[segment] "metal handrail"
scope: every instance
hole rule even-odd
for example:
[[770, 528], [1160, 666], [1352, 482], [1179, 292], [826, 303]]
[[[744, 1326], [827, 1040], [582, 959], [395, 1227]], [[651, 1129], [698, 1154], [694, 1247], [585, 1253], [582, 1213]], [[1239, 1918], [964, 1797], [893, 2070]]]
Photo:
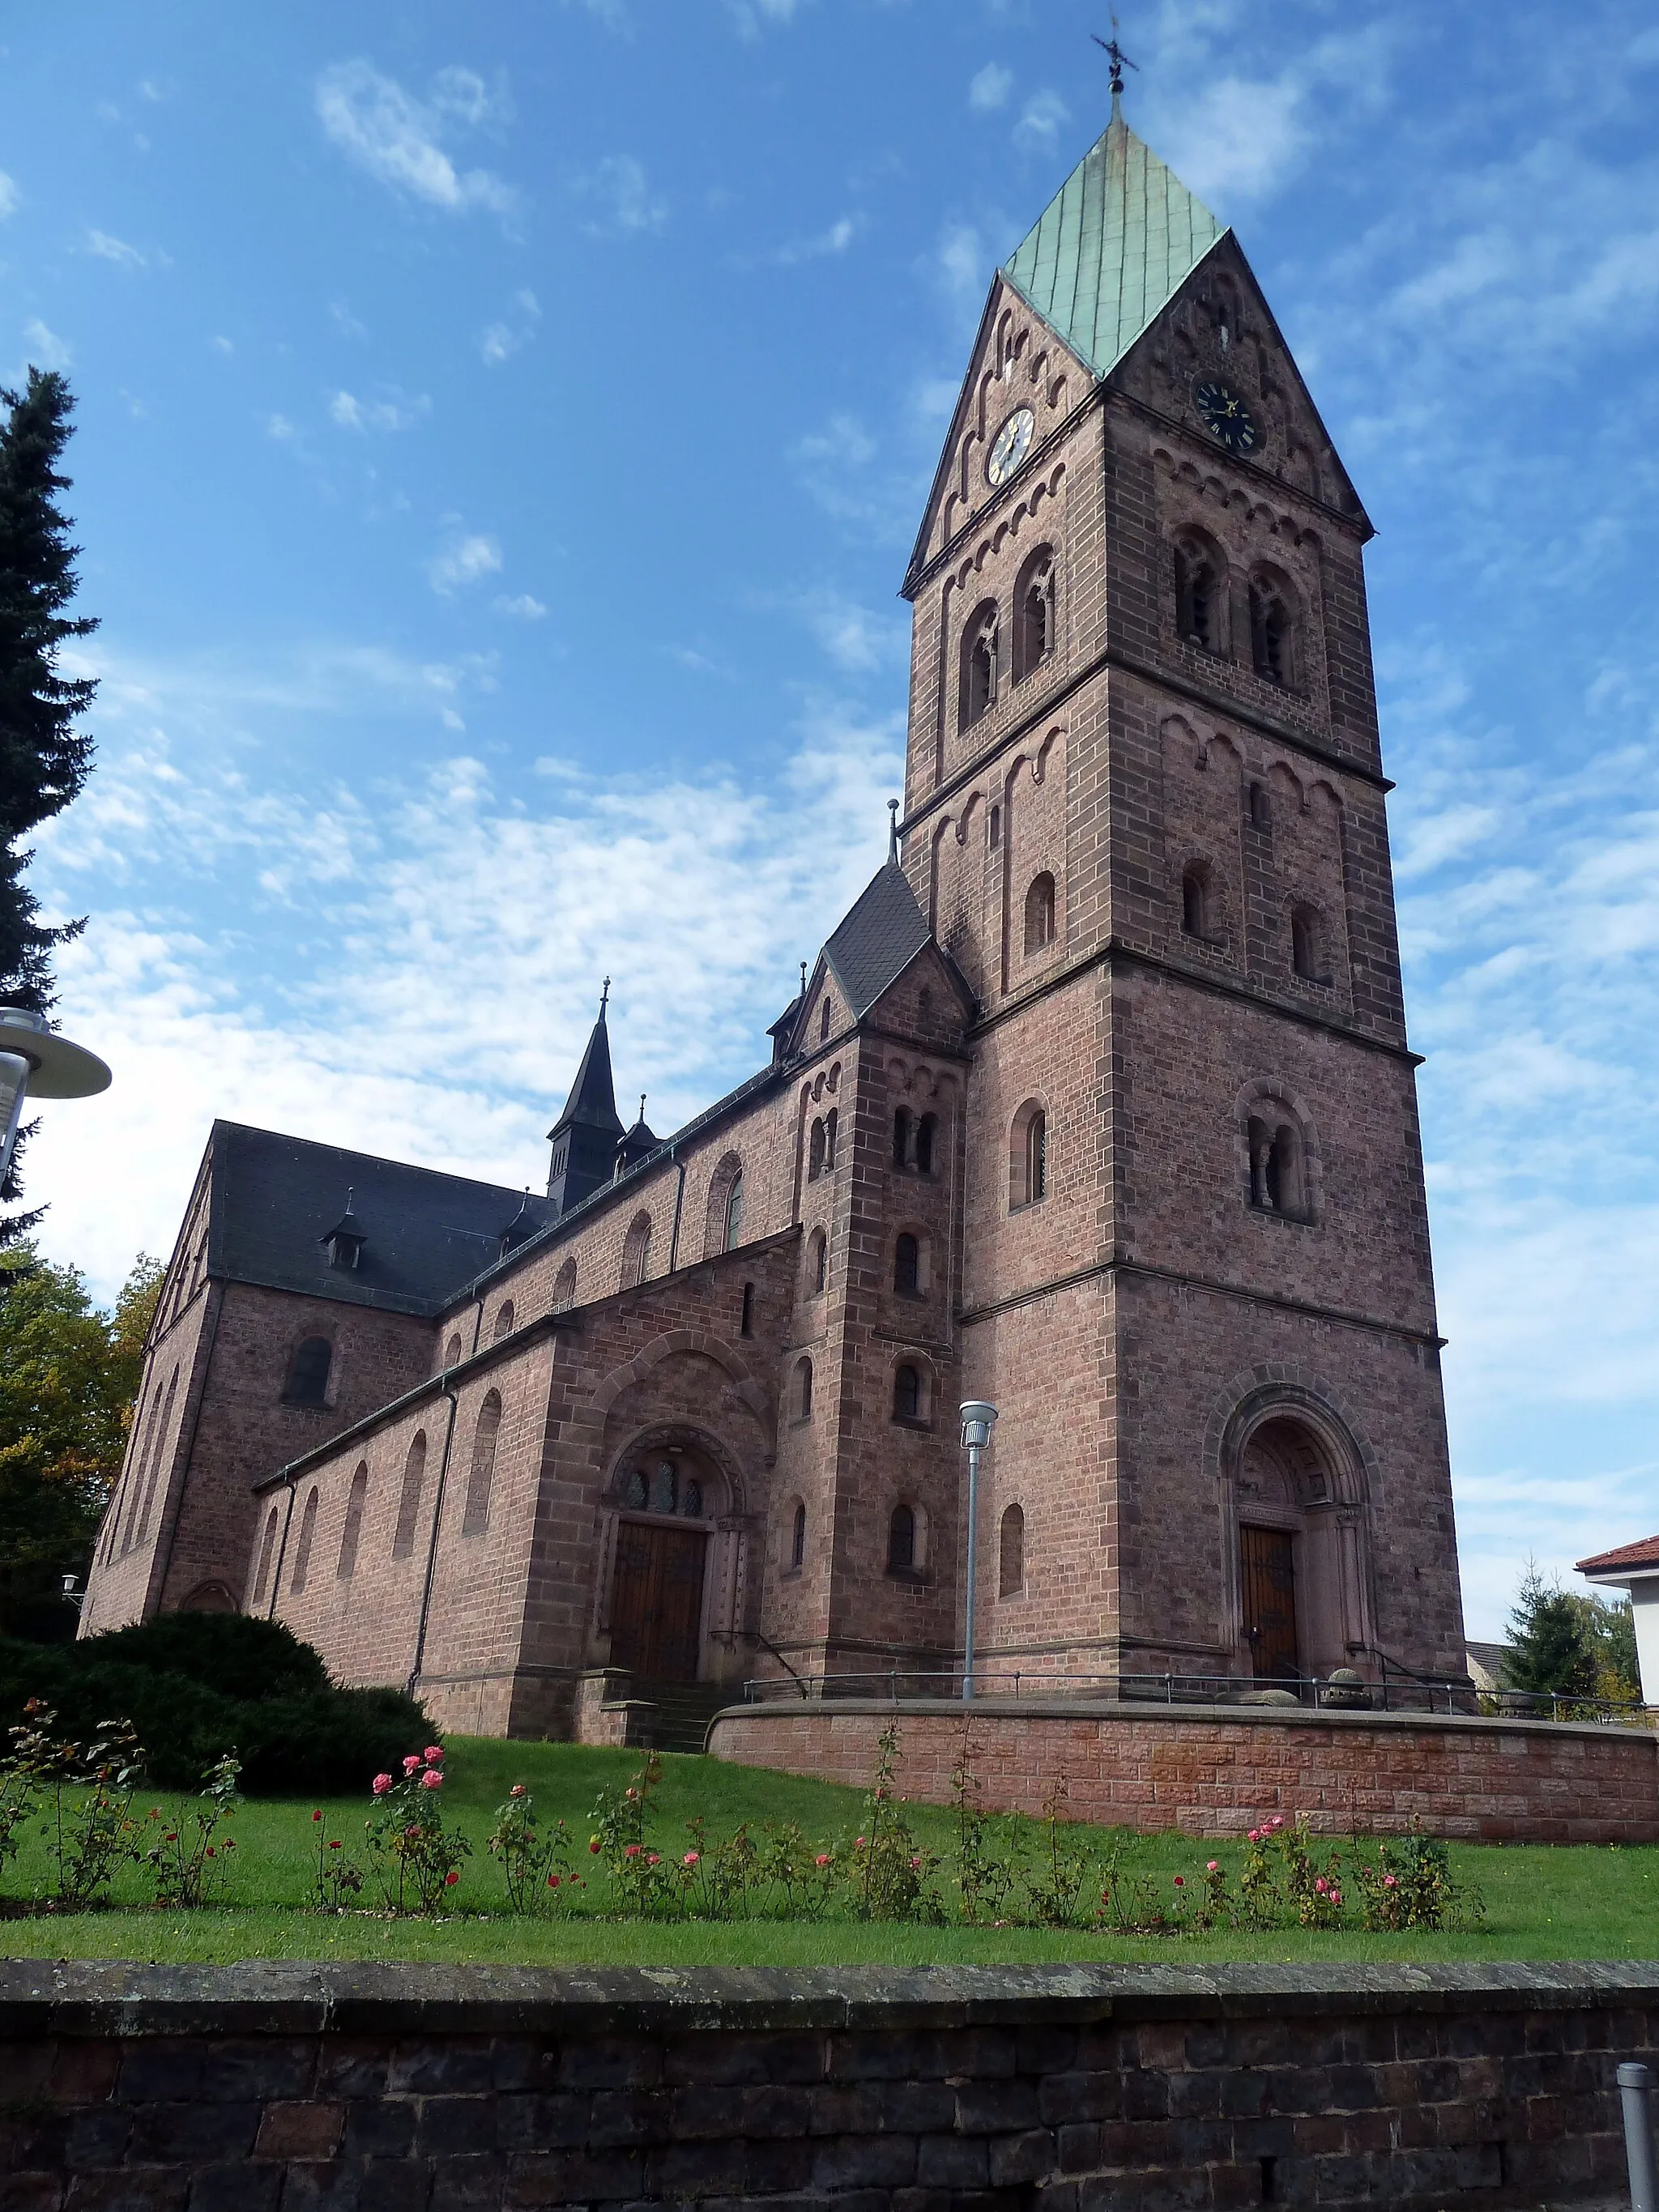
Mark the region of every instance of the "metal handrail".
[[[975, 1699], [1090, 1697], [1116, 1702], [1235, 1705], [1274, 1690], [1285, 1692], [1301, 1705], [1327, 1711], [1430, 1711], [1474, 1717], [1486, 1698], [1468, 1679], [1411, 1675], [1410, 1683], [1301, 1675], [1272, 1680], [1231, 1674], [1122, 1673], [1093, 1674], [1057, 1670], [992, 1669], [975, 1666]], [[791, 1668], [789, 1686], [775, 1677], [750, 1679], [744, 1685], [744, 1702], [761, 1705], [793, 1692], [818, 1702], [854, 1698], [957, 1701], [962, 1698], [962, 1668], [933, 1669], [902, 1666], [896, 1660], [885, 1669], [800, 1676]], [[1505, 1701], [1524, 1702], [1531, 1716], [1606, 1724], [1642, 1719], [1651, 1710], [1638, 1702], [1567, 1697], [1560, 1692], [1498, 1692]]]

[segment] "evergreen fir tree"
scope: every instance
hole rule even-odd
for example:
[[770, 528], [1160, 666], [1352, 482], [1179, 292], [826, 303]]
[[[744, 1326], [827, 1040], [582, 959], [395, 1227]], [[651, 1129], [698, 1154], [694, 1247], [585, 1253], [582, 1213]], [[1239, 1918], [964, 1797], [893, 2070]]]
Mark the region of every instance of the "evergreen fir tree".
[[[32, 854], [21, 842], [32, 830], [71, 802], [92, 766], [93, 739], [80, 725], [95, 694], [94, 681], [61, 674], [58, 654], [64, 642], [90, 635], [96, 620], [68, 613], [77, 583], [69, 522], [56, 501], [70, 482], [57, 468], [70, 433], [73, 398], [62, 375], [30, 368], [24, 392], [0, 391], [0, 1000], [45, 1014], [53, 1003], [51, 958], [55, 947], [78, 934], [84, 923], [46, 924], [24, 875]], [[39, 1218], [37, 1213], [0, 1219], [0, 1245], [26, 1232]], [[1, 1198], [18, 1195], [16, 1157]]]
[[1520, 1691], [1588, 1698], [1596, 1693], [1597, 1656], [1595, 1638], [1583, 1617], [1581, 1600], [1544, 1581], [1529, 1559], [1509, 1621], [1509, 1651], [1503, 1668], [1507, 1686]]

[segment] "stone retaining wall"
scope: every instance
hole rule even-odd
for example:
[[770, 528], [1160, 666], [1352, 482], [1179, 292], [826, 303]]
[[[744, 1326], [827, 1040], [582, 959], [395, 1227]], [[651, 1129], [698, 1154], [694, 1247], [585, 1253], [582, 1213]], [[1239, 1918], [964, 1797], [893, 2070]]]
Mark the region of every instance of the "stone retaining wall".
[[1659, 1966], [957, 1968], [697, 1972], [247, 1965], [228, 1969], [17, 1963], [0, 1966], [0, 2208], [14, 2212], [440, 2212], [440, 2208], [685, 2207], [716, 2212], [1151, 2212], [1272, 2203], [1447, 2212], [1468, 2206], [1611, 2206], [1624, 2178], [1614, 2069], [1623, 2057], [1656, 2056]]
[[[1040, 1812], [1060, 1771], [1065, 1771], [1069, 1817], [1152, 1832], [1178, 1828], [1195, 1836], [1238, 1835], [1268, 1814], [1304, 1814], [1322, 1832], [1401, 1832], [1419, 1819], [1430, 1832], [1465, 1840], [1625, 1844], [1659, 1842], [1659, 1740], [1650, 1731], [1553, 1723], [1386, 1714], [1029, 1699], [978, 1702], [970, 1724], [986, 1809]], [[881, 1730], [896, 1722], [902, 1755], [901, 1790], [923, 1802], [946, 1802], [963, 1741], [963, 1707], [956, 1702], [793, 1701], [726, 1709], [710, 1725], [708, 1749], [720, 1759], [860, 1786], [868, 1784]]]

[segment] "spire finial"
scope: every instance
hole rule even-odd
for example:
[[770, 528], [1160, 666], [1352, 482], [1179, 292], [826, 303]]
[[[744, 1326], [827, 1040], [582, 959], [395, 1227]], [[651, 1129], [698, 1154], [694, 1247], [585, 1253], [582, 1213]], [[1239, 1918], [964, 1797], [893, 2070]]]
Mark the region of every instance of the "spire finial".
[[609, 993], [611, 987], [611, 979], [607, 975], [603, 981], [602, 996], [599, 1015], [602, 1020], [605, 1017], [608, 1003]]
[[640, 1096], [640, 1107], [639, 1120], [642, 1124], [645, 1120], [645, 1109], [647, 1094], [642, 1092]]
[[1113, 36], [1109, 40], [1101, 39], [1097, 34], [1091, 33], [1092, 40], [1107, 53], [1110, 65], [1109, 88], [1112, 104], [1112, 119], [1121, 121], [1121, 102], [1123, 88], [1123, 70], [1125, 66], [1138, 70], [1138, 66], [1121, 48], [1117, 35], [1119, 27], [1117, 16], [1115, 12], [1111, 17]]
[[887, 802], [890, 813], [890, 836], [889, 864], [896, 864], [899, 857], [898, 832], [898, 817], [901, 801], [895, 798]]
[[349, 1187], [346, 1212], [349, 1215], [352, 1212], [355, 1195], [355, 1187]]
[[804, 999], [806, 991], [807, 974], [807, 962], [803, 958], [799, 963], [799, 995]]

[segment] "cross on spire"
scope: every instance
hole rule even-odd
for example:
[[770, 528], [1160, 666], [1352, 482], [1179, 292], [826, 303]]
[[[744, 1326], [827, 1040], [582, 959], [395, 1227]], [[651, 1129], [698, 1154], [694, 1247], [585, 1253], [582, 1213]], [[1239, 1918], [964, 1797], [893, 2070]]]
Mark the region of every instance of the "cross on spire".
[[1110, 65], [1109, 88], [1115, 109], [1121, 99], [1123, 88], [1122, 72], [1125, 66], [1138, 70], [1139, 66], [1121, 48], [1117, 37], [1118, 21], [1115, 13], [1111, 18], [1113, 34], [1109, 41], [1091, 33], [1093, 41], [1107, 53]]

